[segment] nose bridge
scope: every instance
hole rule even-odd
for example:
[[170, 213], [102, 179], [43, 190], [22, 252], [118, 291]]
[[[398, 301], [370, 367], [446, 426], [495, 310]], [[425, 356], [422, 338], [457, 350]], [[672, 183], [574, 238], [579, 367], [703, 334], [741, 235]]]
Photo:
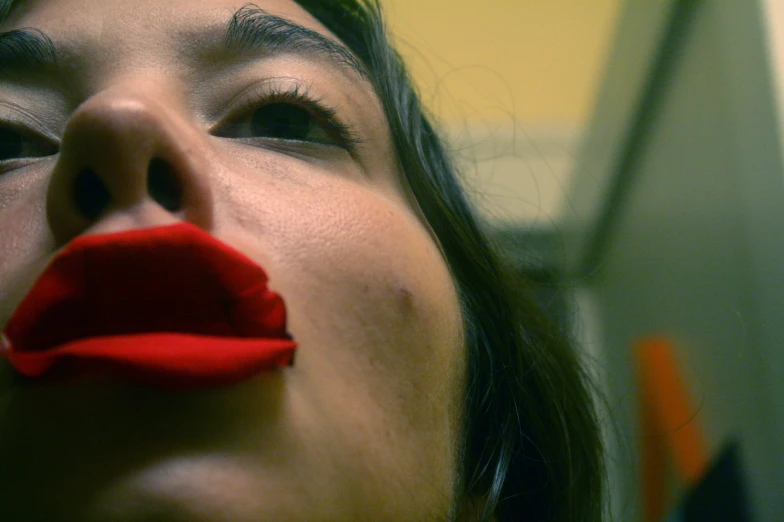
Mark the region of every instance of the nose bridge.
[[139, 82], [129, 86], [112, 88], [97, 94], [78, 107], [69, 120], [62, 136], [60, 156], [52, 174], [47, 196], [47, 211], [51, 227], [57, 239], [64, 242], [102, 221], [111, 221], [113, 216], [124, 216], [123, 225], [112, 226], [104, 223], [106, 229], [164, 224], [177, 220], [187, 220], [207, 229], [211, 224], [212, 200], [203, 137], [195, 126], [189, 122], [172, 98]]

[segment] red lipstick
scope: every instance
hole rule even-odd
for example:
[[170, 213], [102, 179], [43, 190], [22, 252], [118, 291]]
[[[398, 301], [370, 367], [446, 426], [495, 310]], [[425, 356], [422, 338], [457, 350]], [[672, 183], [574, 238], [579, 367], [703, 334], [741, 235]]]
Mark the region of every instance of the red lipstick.
[[202, 387], [236, 383], [277, 366], [292, 365], [296, 344], [286, 330], [286, 308], [281, 296], [267, 288], [268, 277], [260, 266], [195, 226], [183, 223], [169, 226], [79, 237], [70, 243], [53, 260], [13, 314], [4, 331], [5, 356], [18, 373], [28, 378], [65, 377], [86, 373], [117, 374], [137, 382], [170, 387]]

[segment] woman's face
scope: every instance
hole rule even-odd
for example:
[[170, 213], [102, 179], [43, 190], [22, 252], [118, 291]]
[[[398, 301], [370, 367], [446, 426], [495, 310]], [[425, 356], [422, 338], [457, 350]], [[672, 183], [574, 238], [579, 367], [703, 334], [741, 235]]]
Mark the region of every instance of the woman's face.
[[[227, 38], [227, 27], [239, 5], [229, 0], [19, 0], [0, 30], [35, 28], [49, 37], [57, 48], [56, 64], [11, 59], [12, 49], [0, 41], [0, 117], [9, 146], [0, 147], [0, 325], [1, 330], [49, 261], [75, 237], [191, 222], [262, 266], [287, 305], [289, 331], [299, 345], [294, 366], [259, 374], [234, 386], [186, 392], [170, 392], [110, 381], [5, 385], [5, 408], [0, 426], [0, 518], [96, 521], [445, 520], [451, 509], [464, 370], [461, 320], [455, 288], [441, 254], [408, 201], [394, 157], [386, 121], [373, 89], [336, 48], [325, 49], [315, 34], [335, 38], [305, 11], [289, 0], [258, 0], [260, 11], [246, 10], [239, 28], [246, 39]], [[111, 195], [102, 211], [90, 216], [73, 174], [90, 167]], [[147, 180], [153, 158], [171, 171], [182, 204], [166, 205], [166, 190]], [[267, 14], [293, 22], [277, 26], [277, 39], [261, 38]]]

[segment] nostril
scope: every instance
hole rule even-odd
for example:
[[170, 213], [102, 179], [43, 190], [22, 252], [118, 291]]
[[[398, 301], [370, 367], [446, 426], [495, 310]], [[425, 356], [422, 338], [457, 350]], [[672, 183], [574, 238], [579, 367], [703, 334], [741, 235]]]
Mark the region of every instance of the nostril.
[[95, 172], [88, 168], [84, 168], [76, 177], [73, 188], [74, 192], [73, 197], [78, 210], [87, 218], [93, 220], [98, 218], [110, 202], [111, 197], [109, 192], [100, 178]]
[[168, 211], [176, 211], [180, 209], [182, 205], [182, 189], [177, 177], [167, 162], [159, 158], [154, 158], [150, 163], [148, 168], [147, 185], [147, 189], [150, 196], [160, 205]]

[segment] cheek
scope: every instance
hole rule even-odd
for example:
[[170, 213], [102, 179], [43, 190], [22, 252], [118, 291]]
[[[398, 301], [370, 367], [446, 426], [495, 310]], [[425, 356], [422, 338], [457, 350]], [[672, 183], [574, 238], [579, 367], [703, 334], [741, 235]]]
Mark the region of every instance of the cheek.
[[407, 383], [421, 371], [421, 366], [443, 361], [445, 370], [453, 371], [462, 357], [460, 316], [455, 288], [445, 263], [429, 235], [406, 206], [379, 190], [337, 177], [313, 176], [306, 181], [255, 182], [256, 190], [236, 189], [231, 193], [231, 217], [226, 225], [227, 234], [242, 234], [241, 246], [263, 264], [270, 274], [270, 285], [282, 293], [288, 305], [291, 331], [300, 338], [305, 336], [317, 344], [339, 339], [345, 348], [338, 347], [329, 356], [333, 358], [347, 357], [346, 364], [371, 364], [377, 369], [404, 376]]
[[[457, 403], [463, 386], [464, 358], [461, 320], [456, 292], [450, 275], [436, 245], [408, 208], [382, 192], [344, 178], [316, 176], [303, 183], [282, 182], [259, 185], [256, 193], [234, 191], [235, 197], [243, 193], [248, 200], [234, 202], [235, 219], [244, 236], [236, 239], [244, 245], [257, 244], [258, 256], [269, 270], [271, 287], [283, 294], [289, 313], [289, 328], [300, 345], [290, 387], [320, 425], [317, 429], [324, 439], [338, 441], [332, 451], [362, 465], [379, 467], [412, 477], [428, 469], [441, 476], [427, 479], [447, 488], [451, 475], [459, 419]], [[374, 475], [357, 469], [360, 477]]]
[[44, 205], [48, 176], [43, 168], [33, 171], [0, 179], [0, 330], [4, 327], [14, 310], [45, 266], [54, 248], [54, 241], [49, 232]]
[[341, 204], [333, 222], [325, 218], [318, 229], [315, 222], [305, 229], [324, 238], [312, 252], [301, 252], [291, 278], [280, 274], [280, 290], [291, 298], [291, 330], [302, 345], [292, 389], [297, 392], [302, 404], [307, 404], [323, 438], [332, 441], [334, 455], [341, 455], [350, 476], [363, 477], [368, 491], [376, 491], [396, 484], [409, 495], [414, 490], [441, 499], [452, 486], [458, 422], [457, 396], [462, 387], [463, 354], [456, 298], [451, 281], [439, 255], [426, 234], [395, 207], [378, 200], [358, 198]]
[[[459, 373], [461, 354], [456, 297], [449, 276], [438, 253], [422, 230], [398, 212], [383, 204], [367, 205], [345, 202], [340, 209], [354, 218], [322, 222], [323, 239], [311, 252], [302, 251], [295, 260], [296, 269], [279, 277], [281, 291], [288, 290], [296, 305], [292, 310], [292, 332], [300, 328], [302, 336], [313, 347], [320, 364], [328, 364], [351, 378], [351, 383], [384, 398], [387, 405], [418, 415], [408, 421], [419, 423], [428, 419], [427, 397], [439, 396], [437, 400], [446, 399], [444, 386], [453, 384]], [[317, 233], [314, 222], [307, 230]]]

